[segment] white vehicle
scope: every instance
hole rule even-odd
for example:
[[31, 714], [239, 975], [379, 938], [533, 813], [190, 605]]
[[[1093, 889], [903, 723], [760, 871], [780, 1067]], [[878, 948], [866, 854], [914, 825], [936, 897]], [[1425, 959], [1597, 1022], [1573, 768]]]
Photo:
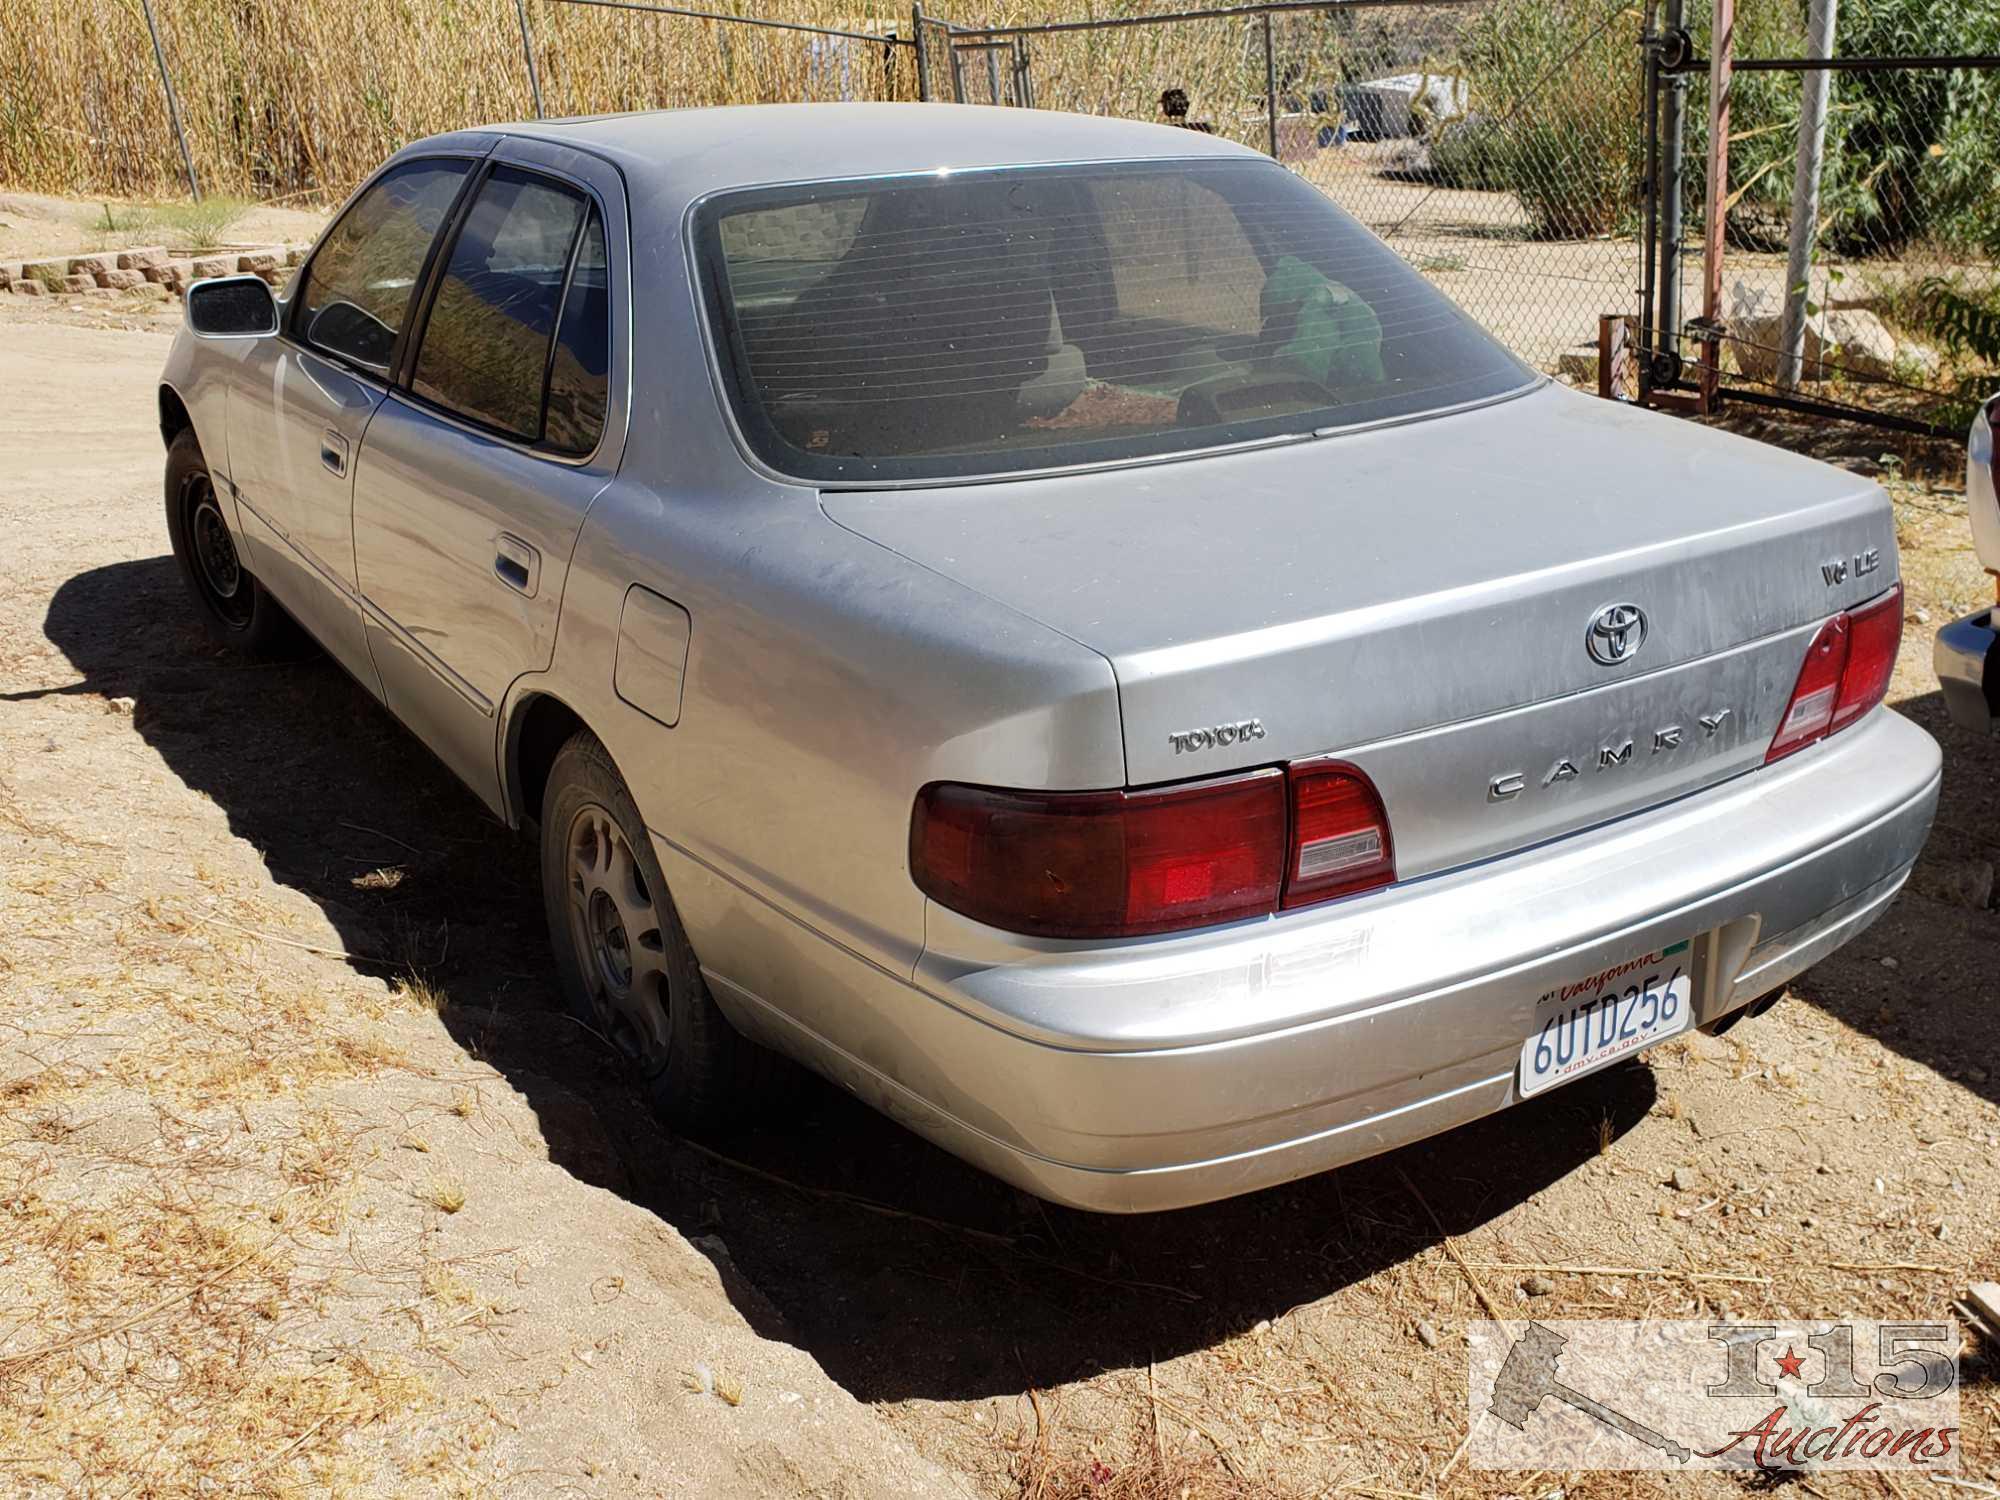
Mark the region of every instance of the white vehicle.
[[[2000, 609], [1983, 608], [1950, 624], [1939, 632], [1934, 649], [1934, 663], [1951, 717], [1963, 727], [1990, 734], [2000, 730]], [[1974, 422], [1968, 439], [1967, 498], [1975, 549], [1979, 562], [1996, 580], [1996, 598], [2000, 598], [2000, 483], [1996, 483], [1995, 422], [2000, 419], [2000, 394], [1989, 399]]]

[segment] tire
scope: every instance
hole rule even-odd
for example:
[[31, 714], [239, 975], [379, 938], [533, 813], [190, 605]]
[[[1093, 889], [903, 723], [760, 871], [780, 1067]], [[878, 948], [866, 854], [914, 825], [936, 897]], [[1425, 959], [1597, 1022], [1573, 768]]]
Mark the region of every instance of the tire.
[[243, 565], [193, 429], [180, 431], [169, 447], [165, 471], [166, 518], [174, 555], [205, 630], [213, 639], [255, 660], [298, 655], [304, 648], [302, 633], [255, 576]]
[[540, 832], [542, 881], [552, 948], [567, 1011], [610, 1043], [633, 1067], [654, 1113], [673, 1130], [692, 1135], [717, 1132], [772, 1109], [786, 1091], [784, 1061], [736, 1032], [714, 1003], [683, 929], [637, 807], [604, 746], [588, 731], [579, 731], [557, 753], [544, 794]]

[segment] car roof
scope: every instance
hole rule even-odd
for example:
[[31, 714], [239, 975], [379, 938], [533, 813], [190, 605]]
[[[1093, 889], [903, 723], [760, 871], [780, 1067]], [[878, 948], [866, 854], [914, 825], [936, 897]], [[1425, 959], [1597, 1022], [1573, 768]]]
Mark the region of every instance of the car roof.
[[1264, 160], [1262, 154], [1207, 133], [1154, 124], [1033, 109], [929, 103], [816, 103], [713, 107], [523, 122], [490, 127], [502, 133], [545, 140], [602, 155], [620, 167], [633, 194], [659, 194], [690, 201], [713, 191], [776, 183], [980, 168], [1114, 160], [1237, 157]]

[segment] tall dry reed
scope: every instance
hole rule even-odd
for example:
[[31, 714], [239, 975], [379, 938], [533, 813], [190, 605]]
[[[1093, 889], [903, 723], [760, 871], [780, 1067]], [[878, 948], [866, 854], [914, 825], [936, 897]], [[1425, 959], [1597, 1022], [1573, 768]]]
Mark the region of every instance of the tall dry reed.
[[[399, 145], [436, 131], [531, 115], [533, 107], [513, 0], [154, 0], [165, 48], [203, 189], [262, 197], [337, 198]], [[0, 185], [35, 191], [143, 196], [184, 191], [184, 178], [138, 0], [79, 6], [66, 0], [16, 0], [0, 33]], [[529, 0], [528, 15], [548, 114], [779, 100], [915, 97], [911, 49], [834, 41], [802, 34]], [[908, 22], [908, 9], [871, 0], [783, 0], [745, 12], [866, 30]]]

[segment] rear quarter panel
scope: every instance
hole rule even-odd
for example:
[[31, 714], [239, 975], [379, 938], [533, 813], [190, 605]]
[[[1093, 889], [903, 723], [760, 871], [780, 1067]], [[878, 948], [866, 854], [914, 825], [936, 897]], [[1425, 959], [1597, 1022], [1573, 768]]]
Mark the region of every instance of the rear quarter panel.
[[[590, 511], [571, 568], [551, 672], [521, 682], [515, 692], [551, 691], [578, 713], [611, 751], [661, 849], [672, 893], [704, 969], [827, 1035], [856, 1039], [866, 976], [829, 967], [828, 940], [863, 965], [908, 978], [924, 946], [925, 900], [910, 878], [907, 854], [914, 795], [931, 779], [1066, 788], [1117, 786], [1125, 780], [1115, 682], [1104, 657], [829, 522], [809, 490], [750, 482], [748, 490], [670, 495], [628, 478], [613, 485]], [[618, 697], [613, 684], [621, 608], [636, 582], [689, 613], [689, 648], [677, 725], [671, 728]]]

